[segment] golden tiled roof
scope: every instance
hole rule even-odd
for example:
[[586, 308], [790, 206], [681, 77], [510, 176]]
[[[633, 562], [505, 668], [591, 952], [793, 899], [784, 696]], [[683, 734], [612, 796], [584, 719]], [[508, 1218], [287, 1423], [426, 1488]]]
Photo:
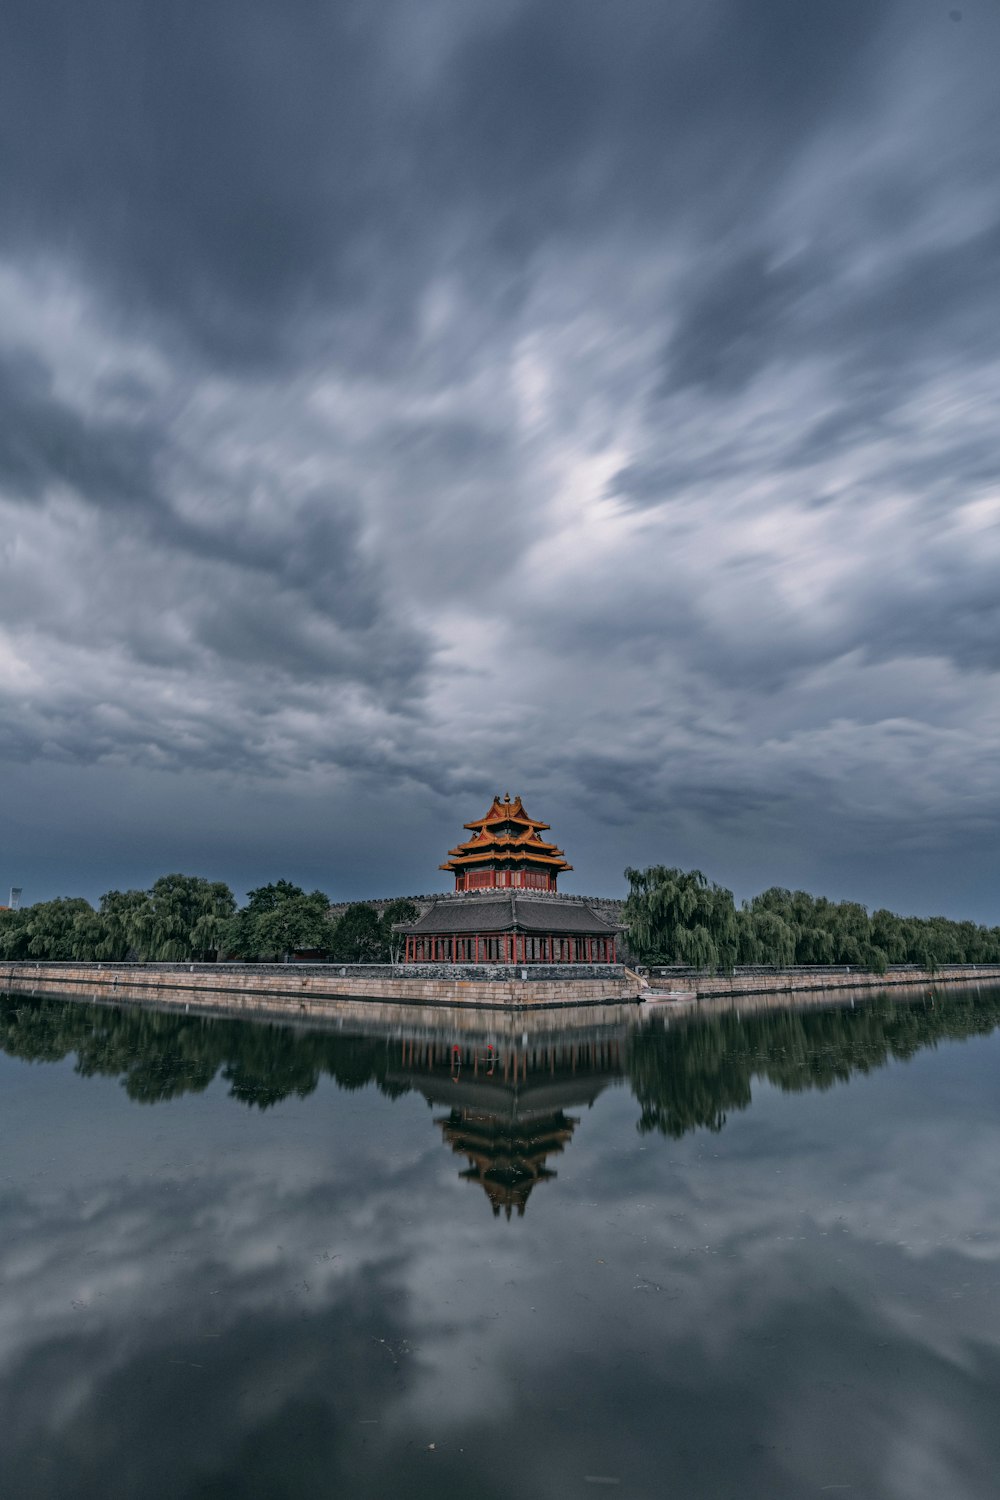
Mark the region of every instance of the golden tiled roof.
[[514, 861], [527, 862], [558, 870], [569, 870], [573, 867], [564, 859], [563, 850], [539, 837], [540, 830], [549, 830], [550, 825], [531, 818], [524, 809], [520, 795], [511, 800], [509, 793], [501, 800], [498, 793], [484, 817], [464, 824], [472, 833], [472, 837], [450, 850], [448, 860], [438, 868], [456, 871], [460, 868], [488, 861], [499, 861], [505, 864]]
[[485, 816], [480, 819], [467, 823], [463, 826], [471, 830], [481, 829], [492, 823], [508, 821], [526, 824], [537, 830], [548, 829], [550, 825], [530, 818], [523, 806], [520, 796], [516, 796], [512, 801], [508, 792], [502, 801], [497, 793]]

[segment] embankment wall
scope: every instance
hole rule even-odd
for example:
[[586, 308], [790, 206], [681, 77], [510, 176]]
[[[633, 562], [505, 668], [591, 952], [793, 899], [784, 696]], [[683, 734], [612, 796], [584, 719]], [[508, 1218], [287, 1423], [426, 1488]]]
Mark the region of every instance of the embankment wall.
[[662, 969], [650, 972], [648, 997], [663, 993], [695, 999], [744, 997], [759, 994], [773, 995], [836, 991], [881, 990], [898, 986], [924, 986], [948, 983], [1000, 984], [1000, 965], [961, 965], [940, 966], [933, 974], [921, 967], [894, 965], [884, 975], [851, 966], [821, 966], [758, 971], [738, 969], [730, 976], [700, 974], [689, 969], [681, 972]]
[[0, 962], [0, 990], [93, 996], [113, 994], [123, 1000], [149, 1000], [161, 995], [230, 1010], [302, 1015], [329, 1014], [332, 1003], [344, 998], [389, 1000], [403, 1003], [517, 1008], [594, 1004], [635, 1000], [638, 986], [621, 965], [532, 966], [527, 970], [505, 966], [423, 965], [355, 965], [119, 964]]
[[622, 965], [532, 966], [528, 967], [445, 965], [304, 965], [69, 963], [23, 961], [0, 963], [0, 992], [61, 994], [89, 999], [181, 1003], [219, 1012], [318, 1018], [340, 1014], [346, 1000], [393, 1002], [400, 1005], [520, 1010], [626, 1004], [642, 1000], [678, 1005], [766, 997], [771, 999], [813, 993], [854, 995], [864, 991], [934, 984], [1000, 984], [1000, 966], [944, 966], [933, 976], [918, 968], [895, 966], [884, 976], [850, 967], [737, 972], [727, 977], [661, 971], [650, 976], [648, 986]]

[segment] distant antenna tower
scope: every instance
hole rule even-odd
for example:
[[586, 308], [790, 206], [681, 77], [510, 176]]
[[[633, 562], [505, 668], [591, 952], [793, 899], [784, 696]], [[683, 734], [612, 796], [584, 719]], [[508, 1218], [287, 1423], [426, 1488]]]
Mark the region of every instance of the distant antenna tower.
[[22, 893], [22, 888], [12, 887], [11, 886], [9, 904], [11, 910], [18, 910]]

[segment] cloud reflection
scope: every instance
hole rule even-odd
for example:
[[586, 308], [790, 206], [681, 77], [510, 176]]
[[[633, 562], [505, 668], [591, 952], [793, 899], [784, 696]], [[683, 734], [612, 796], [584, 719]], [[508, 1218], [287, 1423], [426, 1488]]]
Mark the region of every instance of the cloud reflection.
[[[407, 1052], [398, 1033], [356, 1037], [20, 1000], [5, 1010], [5, 1094], [18, 1102], [5, 1179], [0, 1349], [4, 1471], [18, 1494], [327, 1495], [331, 1482], [357, 1493], [572, 1495], [588, 1474], [618, 1477], [638, 1495], [729, 1487], [781, 1496], [840, 1482], [877, 1494], [987, 1496], [999, 1454], [990, 1417], [1000, 1368], [1000, 1332], [992, 1291], [1000, 1249], [991, 1163], [1000, 1145], [986, 1111], [995, 1067], [995, 992], [854, 1011], [819, 1010], [615, 1036], [621, 1070], [560, 1038], [533, 1037], [528, 1078], [467, 1077], [468, 1052], [455, 1085], [449, 1028]], [[494, 1219], [478, 1188], [470, 1195], [433, 1121], [455, 1088], [470, 1094], [450, 1107], [496, 1118], [574, 1079], [580, 1120], [554, 1179], [532, 1194], [524, 1217]], [[719, 1106], [681, 1133], [637, 1132], [634, 1088], [664, 1079], [661, 1113], [686, 1076], [728, 1103], [724, 1129], [709, 1129]], [[754, 1074], [753, 1104], [732, 1108], [731, 1070]], [[75, 1074], [58, 1065], [60, 1025], [82, 1062]], [[252, 1108], [254, 1087], [269, 1085], [265, 1109]], [[205, 1088], [204, 1059], [218, 1068]]]

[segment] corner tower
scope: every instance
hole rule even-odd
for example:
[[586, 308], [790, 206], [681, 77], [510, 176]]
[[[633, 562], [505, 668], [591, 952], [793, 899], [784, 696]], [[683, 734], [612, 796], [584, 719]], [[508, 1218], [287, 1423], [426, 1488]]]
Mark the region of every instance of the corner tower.
[[512, 802], [509, 793], [501, 800], [498, 793], [484, 817], [463, 825], [473, 836], [449, 851], [449, 859], [439, 867], [455, 874], [455, 891], [502, 889], [532, 889], [552, 892], [556, 890], [558, 875], [573, 868], [563, 857], [563, 851], [540, 836], [551, 826], [528, 816], [518, 795]]

